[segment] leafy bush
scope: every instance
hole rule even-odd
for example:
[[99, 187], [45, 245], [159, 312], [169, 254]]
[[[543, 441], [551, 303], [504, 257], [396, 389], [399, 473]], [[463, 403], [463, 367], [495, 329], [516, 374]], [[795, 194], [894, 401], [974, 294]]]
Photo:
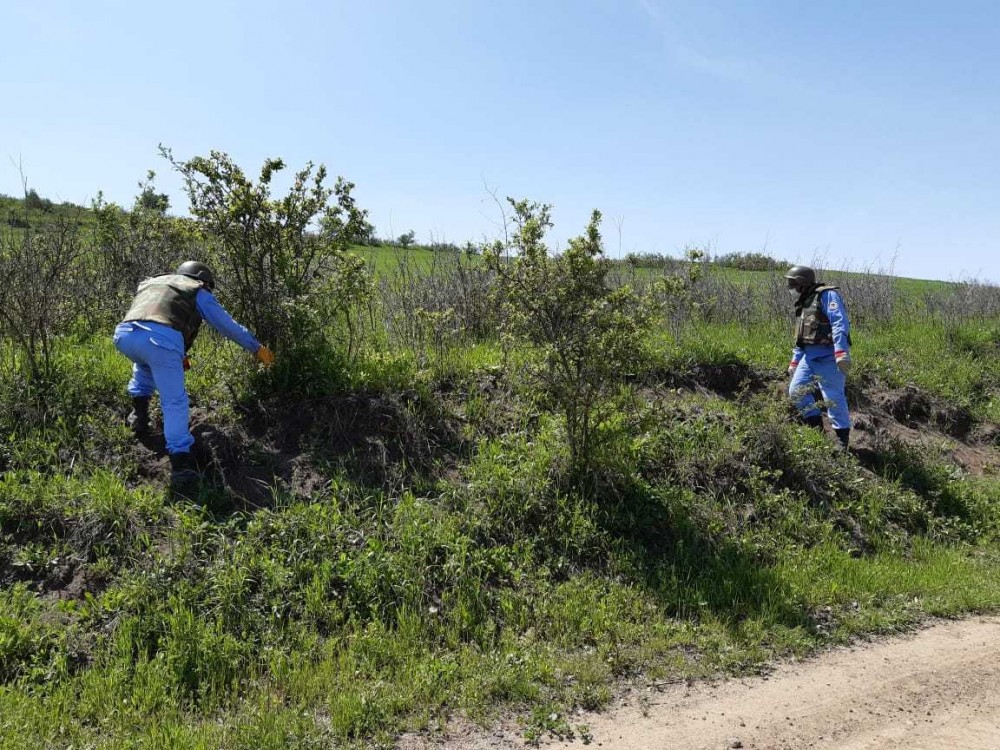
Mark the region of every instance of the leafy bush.
[[[523, 369], [528, 381], [541, 397], [553, 403], [564, 418], [572, 475], [579, 477], [587, 473], [588, 464], [593, 455], [603, 400], [638, 366], [644, 351], [644, 341], [652, 326], [654, 308], [650, 300], [634, 294], [628, 286], [613, 288], [608, 279], [610, 265], [604, 256], [600, 231], [601, 213], [595, 210], [583, 236], [570, 240], [568, 249], [561, 255], [551, 257], [543, 241], [546, 230], [552, 227], [550, 206], [509, 198], [517, 228], [509, 247], [497, 242], [484, 256], [488, 267], [497, 274], [496, 292], [505, 313], [504, 327], [509, 348], [528, 344], [534, 353]], [[509, 249], [517, 253], [508, 261], [504, 253]]]
[[676, 271], [684, 265], [684, 260], [660, 253], [643, 253], [629, 252], [621, 261], [612, 261], [617, 265], [623, 265], [629, 268], [637, 269], [638, 268], [662, 270], [663, 271]]
[[30, 188], [25, 195], [25, 205], [28, 210], [38, 210], [44, 213], [52, 213], [54, 205], [51, 200], [40, 197], [36, 190]]
[[412, 230], [400, 235], [397, 239], [397, 244], [402, 248], [406, 249], [414, 245], [415, 241], [415, 232]]
[[164, 193], [157, 193], [153, 184], [155, 177], [155, 172], [150, 169], [147, 173], [147, 179], [139, 184], [142, 189], [136, 200], [136, 208], [152, 211], [163, 214], [169, 209], [169, 196]]
[[718, 266], [729, 267], [747, 271], [785, 271], [791, 266], [788, 262], [779, 260], [760, 252], [743, 253], [733, 252], [713, 258], [713, 262]]
[[315, 346], [324, 334], [331, 297], [339, 310], [344, 295], [358, 294], [365, 286], [358, 278], [365, 270], [347, 251], [351, 244], [368, 229], [364, 211], [358, 208], [351, 193], [354, 184], [338, 178], [332, 189], [324, 185], [327, 174], [324, 165], [315, 169], [311, 163], [296, 174], [291, 188], [283, 198], [273, 199], [270, 185], [275, 174], [286, 167], [281, 159], [266, 159], [256, 182], [248, 178], [227, 154], [217, 151], [185, 161], [176, 160], [169, 149], [161, 147], [162, 154], [182, 176], [192, 212], [212, 244], [220, 267], [218, 273], [237, 318], [246, 323], [262, 341], [286, 354], [286, 361], [293, 362], [295, 350]]
[[170, 272], [184, 260], [205, 257], [204, 238], [198, 226], [191, 220], [165, 215], [165, 204], [150, 201], [148, 195], [154, 191], [151, 172], [148, 181], [139, 185], [144, 189], [136, 198], [130, 210], [104, 201], [100, 193], [92, 206], [95, 222], [93, 233], [94, 257], [92, 282], [89, 288], [87, 314], [92, 329], [106, 327], [116, 322], [127, 309], [140, 281], [149, 277]]

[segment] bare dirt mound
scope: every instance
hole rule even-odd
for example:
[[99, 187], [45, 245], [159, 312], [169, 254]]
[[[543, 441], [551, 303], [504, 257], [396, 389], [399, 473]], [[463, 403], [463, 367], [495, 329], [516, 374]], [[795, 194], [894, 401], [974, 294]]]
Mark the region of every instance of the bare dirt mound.
[[777, 394], [779, 390], [778, 385], [782, 378], [775, 373], [755, 368], [744, 362], [732, 361], [716, 363], [695, 363], [685, 370], [662, 370], [654, 369], [644, 376], [645, 385], [662, 386], [670, 388], [683, 388], [709, 395], [714, 395], [728, 400], [772, 390]]
[[878, 465], [880, 454], [886, 453], [887, 441], [895, 440], [939, 454], [971, 474], [978, 475], [1000, 471], [999, 426], [988, 423], [977, 423], [969, 411], [934, 398], [913, 385], [901, 389], [879, 390], [864, 393], [852, 415], [855, 425], [852, 435], [852, 446], [861, 461], [869, 466]]
[[[276, 400], [244, 406], [238, 418], [227, 417], [206, 406], [191, 409], [191, 429], [196, 441], [192, 452], [208, 484], [220, 488], [249, 507], [270, 504], [276, 489], [299, 496], [312, 496], [323, 493], [331, 469], [342, 468], [356, 481], [371, 487], [399, 487], [447, 466], [464, 449], [454, 420], [431, 404], [422, 402], [418, 396], [404, 393], [389, 396], [356, 394], [290, 403]], [[156, 431], [135, 447], [134, 457], [142, 480], [166, 484], [170, 469], [162, 434]]]
[[[807, 661], [782, 665], [767, 676], [713, 683], [676, 684], [631, 693], [610, 713], [575, 715], [570, 723], [589, 725], [589, 746], [619, 750], [748, 748], [754, 750], [822, 748], [885, 750], [939, 750], [943, 748], [995, 750], [1000, 744], [1000, 618], [979, 618], [970, 620], [940, 622], [905, 638], [834, 650]], [[398, 746], [411, 750], [434, 747], [446, 750], [479, 750], [526, 747], [514, 729], [499, 729], [487, 734], [463, 728], [447, 739], [403, 738]], [[585, 743], [548, 740], [541, 744], [549, 748], [579, 748]]]
[[[880, 466], [879, 455], [885, 452], [887, 441], [897, 440], [905, 444], [928, 450], [954, 463], [970, 474], [979, 475], [1000, 471], [1000, 425], [977, 421], [969, 410], [934, 397], [915, 385], [893, 389], [871, 388], [848, 393], [854, 427], [851, 440], [852, 448], [862, 463], [872, 469]], [[761, 371], [739, 361], [712, 365], [700, 364], [685, 372], [655, 373], [661, 385], [688, 389], [729, 400], [745, 398], [768, 391], [776, 399], [786, 399], [787, 378], [772, 371]], [[817, 389], [817, 400], [822, 398]]]

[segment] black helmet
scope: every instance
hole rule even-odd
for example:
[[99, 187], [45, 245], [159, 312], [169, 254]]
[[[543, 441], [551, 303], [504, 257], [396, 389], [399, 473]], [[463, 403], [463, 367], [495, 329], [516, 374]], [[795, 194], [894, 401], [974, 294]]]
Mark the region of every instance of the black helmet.
[[210, 290], [215, 288], [215, 278], [213, 273], [207, 265], [198, 261], [186, 261], [176, 268], [175, 273], [197, 279], [205, 283]]
[[812, 268], [802, 265], [797, 265], [790, 268], [784, 276], [784, 278], [794, 281], [796, 287], [804, 289], [814, 286], [816, 283], [816, 276], [815, 272]]

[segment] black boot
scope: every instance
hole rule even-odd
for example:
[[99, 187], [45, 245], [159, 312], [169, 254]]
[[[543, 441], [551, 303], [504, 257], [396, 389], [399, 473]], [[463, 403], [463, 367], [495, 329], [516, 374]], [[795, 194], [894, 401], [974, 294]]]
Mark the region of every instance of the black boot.
[[821, 415], [817, 414], [812, 416], [802, 418], [803, 424], [821, 431], [823, 430], [823, 423]]
[[849, 445], [849, 439], [851, 428], [839, 428], [834, 430], [837, 436], [844, 449], [847, 449]]
[[149, 413], [150, 397], [146, 396], [132, 397], [132, 411], [127, 417], [126, 422], [134, 434], [139, 437], [143, 437], [149, 435]]
[[197, 466], [190, 452], [169, 454], [171, 467], [170, 484], [173, 490], [191, 490], [197, 485], [200, 478]]

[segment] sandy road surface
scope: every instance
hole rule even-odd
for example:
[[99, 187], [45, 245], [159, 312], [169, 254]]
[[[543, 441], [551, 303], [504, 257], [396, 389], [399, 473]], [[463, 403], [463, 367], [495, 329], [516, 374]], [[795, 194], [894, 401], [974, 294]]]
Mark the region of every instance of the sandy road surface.
[[[589, 724], [593, 738], [587, 747], [582, 741], [542, 743], [547, 748], [597, 747], [618, 750], [669, 750], [738, 748], [799, 750], [804, 748], [940, 750], [1000, 750], [1000, 618], [975, 618], [963, 621], [939, 622], [910, 636], [831, 651], [804, 662], [781, 665], [768, 676], [710, 684], [672, 685], [652, 693], [643, 711], [635, 701], [604, 714], [576, 716], [572, 724]], [[449, 750], [477, 750], [524, 747], [516, 732], [499, 730], [491, 734], [458, 732], [466, 736], [431, 742], [410, 737], [399, 745], [406, 748], [434, 747]]]

